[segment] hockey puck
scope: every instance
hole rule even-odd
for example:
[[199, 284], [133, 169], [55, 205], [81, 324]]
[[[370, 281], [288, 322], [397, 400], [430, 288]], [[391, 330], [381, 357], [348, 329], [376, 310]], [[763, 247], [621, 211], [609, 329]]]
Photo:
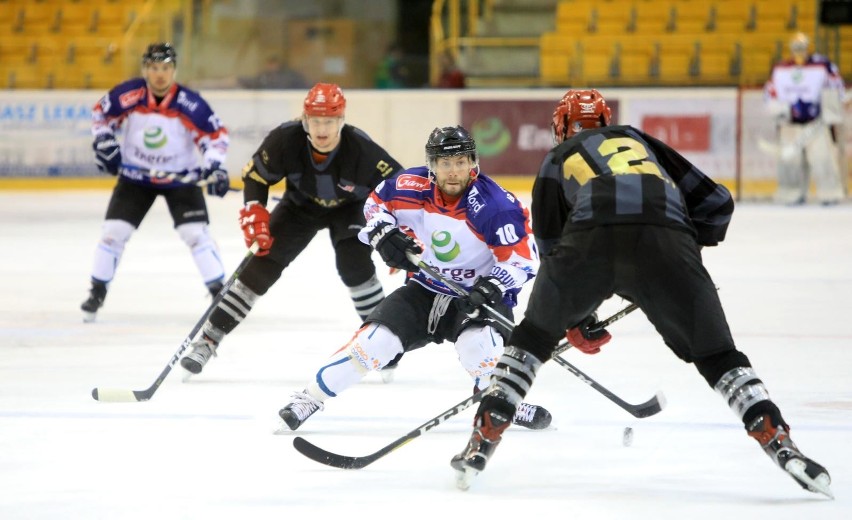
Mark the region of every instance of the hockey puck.
[[633, 439], [633, 429], [630, 427], [626, 427], [623, 432], [623, 438], [622, 440], [623, 446], [627, 447], [631, 446]]

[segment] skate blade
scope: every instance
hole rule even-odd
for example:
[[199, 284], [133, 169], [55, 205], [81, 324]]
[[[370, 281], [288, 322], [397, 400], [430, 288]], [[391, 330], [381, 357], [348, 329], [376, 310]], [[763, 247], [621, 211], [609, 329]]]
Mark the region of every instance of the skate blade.
[[195, 374], [192, 373], [186, 369], [182, 367], [181, 368], [182, 375], [181, 382], [186, 383], [192, 380], [192, 379]]
[[273, 431], [273, 435], [288, 435], [293, 434], [294, 430], [291, 430], [287, 424], [281, 419], [278, 424], [276, 429]]
[[462, 469], [456, 469], [456, 479], [455, 483], [457, 488], [463, 491], [468, 491], [475, 477], [477, 476], [479, 472], [473, 469], [469, 468]]
[[799, 459], [791, 459], [785, 466], [785, 470], [798, 481], [805, 484], [809, 491], [823, 494], [831, 499], [835, 498], [830, 487], [830, 478], [826, 473], [822, 473], [815, 479], [811, 478], [806, 472], [806, 463]]
[[384, 384], [388, 384], [394, 382], [395, 373], [395, 369], [386, 369], [379, 372], [379, 373]]
[[91, 323], [95, 321], [97, 313], [95, 312], [91, 312], [83, 311], [83, 322], [86, 323]]

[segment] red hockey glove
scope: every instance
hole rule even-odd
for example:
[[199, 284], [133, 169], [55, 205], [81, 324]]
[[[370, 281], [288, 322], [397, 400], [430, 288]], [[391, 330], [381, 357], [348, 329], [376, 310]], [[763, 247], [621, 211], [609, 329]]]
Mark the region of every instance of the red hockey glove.
[[249, 202], [244, 209], [240, 209], [240, 217], [239, 222], [244, 234], [244, 238], [248, 248], [256, 241], [258, 245], [258, 250], [254, 256], [263, 256], [267, 255], [274, 241], [269, 228], [269, 212], [264, 206], [256, 202]]
[[611, 334], [605, 329], [590, 330], [591, 326], [597, 323], [597, 318], [595, 313], [587, 317], [574, 327], [566, 331], [566, 338], [572, 346], [587, 354], [596, 354], [600, 352], [600, 348], [611, 340]]

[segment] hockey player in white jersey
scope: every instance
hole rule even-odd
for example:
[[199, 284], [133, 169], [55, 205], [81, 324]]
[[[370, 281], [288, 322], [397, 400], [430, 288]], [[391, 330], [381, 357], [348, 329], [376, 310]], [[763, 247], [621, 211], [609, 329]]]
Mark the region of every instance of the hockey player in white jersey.
[[[359, 381], [371, 370], [380, 370], [398, 355], [434, 343], [453, 341], [460, 362], [474, 381], [474, 393], [486, 388], [509, 333], [479, 308], [484, 303], [510, 319], [521, 287], [535, 276], [540, 261], [531, 232], [528, 210], [514, 196], [479, 171], [475, 141], [462, 126], [437, 128], [431, 133], [426, 146], [427, 166], [408, 169], [393, 179], [382, 182], [371, 195], [364, 207], [367, 224], [358, 237], [373, 246], [389, 267], [408, 271], [406, 283], [388, 296], [368, 317], [349, 342], [331, 356], [319, 369], [303, 391], [297, 392], [279, 414], [289, 428], [294, 431], [329, 400]], [[533, 429], [547, 428], [551, 421], [550, 413], [543, 407], [522, 403], [514, 417], [514, 423]], [[432, 279], [411, 261], [411, 255], [419, 255], [425, 262], [470, 291], [469, 297], [460, 298], [440, 281]]]
[[778, 156], [778, 188], [776, 192], [776, 202], [793, 205], [805, 203], [808, 196], [810, 181], [814, 181], [816, 198], [822, 205], [834, 205], [846, 197], [846, 186], [838, 144], [842, 136], [838, 126], [843, 123], [845, 90], [844, 82], [836, 66], [823, 55], [809, 53], [809, 39], [804, 33], [797, 33], [790, 42], [791, 57], [775, 65], [764, 89], [767, 108], [776, 119], [781, 152]]
[[[85, 321], [93, 321], [105, 298], [108, 285], [112, 280], [126, 244], [158, 197], [162, 195], [167, 203], [176, 231], [189, 248], [197, 268], [210, 293], [215, 295], [223, 285], [224, 269], [218, 248], [208, 229], [209, 219], [203, 191], [194, 182], [205, 179], [209, 194], [222, 197], [229, 191], [229, 179], [224, 167], [228, 145], [228, 133], [208, 104], [198, 93], [186, 88], [175, 81], [177, 54], [170, 43], [156, 43], [148, 46], [142, 58], [142, 76], [119, 84], [102, 97], [93, 110], [93, 127], [95, 162], [100, 171], [118, 176], [107, 210], [94, 260], [89, 297], [81, 305]], [[155, 172], [173, 173], [177, 176], [163, 175]]]

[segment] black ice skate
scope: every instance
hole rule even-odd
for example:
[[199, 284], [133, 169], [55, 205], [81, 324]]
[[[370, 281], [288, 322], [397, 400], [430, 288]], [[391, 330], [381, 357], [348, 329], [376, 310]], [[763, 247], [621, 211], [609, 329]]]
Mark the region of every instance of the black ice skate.
[[325, 407], [322, 402], [315, 399], [308, 394], [307, 391], [293, 393], [290, 403], [279, 411], [280, 418], [285, 422], [289, 429], [294, 431], [300, 426], [312, 415], [316, 412], [321, 410]]
[[539, 430], [546, 429], [552, 423], [552, 416], [548, 410], [543, 407], [526, 403], [521, 403], [513, 417], [512, 423], [519, 426], [534, 430]]
[[456, 484], [459, 489], [465, 490], [469, 488], [474, 477], [484, 470], [489, 459], [493, 454], [501, 440], [502, 434], [511, 424], [507, 416], [496, 410], [490, 410], [481, 416], [477, 416], [474, 421], [475, 427], [467, 446], [462, 452], [451, 459], [451, 465], [456, 471]]
[[107, 291], [106, 284], [102, 282], [93, 280], [89, 296], [81, 305], [81, 309], [84, 313], [84, 322], [89, 323], [95, 320], [97, 312], [103, 305]]
[[190, 344], [191, 350], [185, 357], [181, 359], [180, 363], [182, 367], [192, 374], [196, 375], [200, 373], [210, 358], [216, 355], [216, 351], [217, 343], [203, 334], [199, 338]]
[[755, 438], [770, 458], [780, 467], [794, 478], [803, 488], [816, 493], [821, 493], [833, 499], [834, 496], [830, 488], [831, 479], [828, 472], [823, 466], [804, 456], [790, 438], [788, 429], [783, 426], [773, 426], [769, 416], [765, 415], [756, 418], [747, 428], [749, 436]]

